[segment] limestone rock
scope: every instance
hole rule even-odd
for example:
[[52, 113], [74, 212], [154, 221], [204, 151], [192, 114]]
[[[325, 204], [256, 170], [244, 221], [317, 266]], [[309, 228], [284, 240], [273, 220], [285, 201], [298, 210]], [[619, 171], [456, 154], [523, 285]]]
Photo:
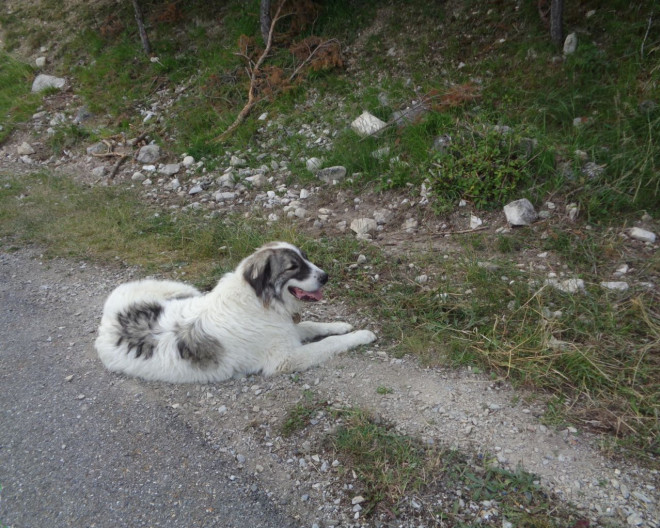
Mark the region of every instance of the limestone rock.
[[655, 233], [638, 227], [634, 227], [629, 230], [629, 235], [633, 238], [644, 242], [655, 243], [656, 237]]
[[537, 214], [533, 206], [530, 201], [524, 198], [507, 204], [504, 208], [504, 213], [509, 224], [515, 226], [528, 225], [534, 222], [537, 218]]
[[387, 124], [375, 116], [366, 111], [362, 114], [351, 123], [351, 127], [359, 136], [366, 136], [375, 134], [387, 126]]
[[341, 166], [334, 166], [319, 170], [316, 174], [317, 178], [327, 183], [331, 183], [342, 180], [346, 177], [347, 172], [345, 167]]
[[39, 92], [49, 88], [53, 88], [60, 89], [64, 88], [66, 84], [66, 79], [44, 74], [39, 74], [33, 82], [31, 90], [33, 92]]
[[141, 148], [138, 153], [137, 159], [138, 163], [149, 164], [155, 163], [161, 156], [161, 150], [159, 146], [154, 144], [149, 144], [151, 145], [146, 145]]

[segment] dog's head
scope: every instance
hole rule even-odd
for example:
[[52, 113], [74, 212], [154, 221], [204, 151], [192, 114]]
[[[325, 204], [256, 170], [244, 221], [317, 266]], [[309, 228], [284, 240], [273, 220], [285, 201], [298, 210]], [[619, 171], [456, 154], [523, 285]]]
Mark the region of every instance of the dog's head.
[[321, 300], [322, 296], [321, 288], [328, 282], [328, 274], [308, 260], [306, 254], [294, 245], [284, 242], [272, 242], [263, 246], [241, 263], [238, 270], [262, 301], [265, 307], [269, 307], [272, 301], [279, 301], [291, 312], [295, 312], [299, 301], [312, 302]]

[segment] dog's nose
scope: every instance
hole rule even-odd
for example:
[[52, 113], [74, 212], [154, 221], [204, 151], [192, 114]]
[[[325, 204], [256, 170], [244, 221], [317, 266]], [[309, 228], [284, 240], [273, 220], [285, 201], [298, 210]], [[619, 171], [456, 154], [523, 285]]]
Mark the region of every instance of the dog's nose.
[[319, 280], [322, 285], [325, 285], [328, 281], [329, 277], [327, 273], [325, 272], [324, 272], [320, 275]]

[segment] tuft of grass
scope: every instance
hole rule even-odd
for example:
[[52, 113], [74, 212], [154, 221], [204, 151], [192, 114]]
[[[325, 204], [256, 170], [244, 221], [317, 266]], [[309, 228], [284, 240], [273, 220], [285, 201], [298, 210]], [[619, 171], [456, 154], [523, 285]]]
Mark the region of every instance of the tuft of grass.
[[302, 396], [301, 401], [288, 411], [285, 419], [281, 427], [281, 432], [284, 437], [290, 437], [295, 433], [305, 428], [310, 422], [313, 416], [327, 407], [326, 402], [321, 402], [312, 391], [304, 390]]
[[30, 92], [33, 75], [32, 68], [25, 64], [16, 60], [0, 49], [0, 144], [8, 137], [18, 124], [25, 121], [33, 114], [41, 100], [41, 96]]

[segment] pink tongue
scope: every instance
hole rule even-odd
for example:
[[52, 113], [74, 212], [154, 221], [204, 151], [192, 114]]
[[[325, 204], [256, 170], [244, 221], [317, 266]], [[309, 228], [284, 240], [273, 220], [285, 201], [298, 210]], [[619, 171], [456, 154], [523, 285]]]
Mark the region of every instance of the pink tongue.
[[294, 287], [293, 290], [294, 295], [299, 299], [305, 301], [320, 301], [322, 298], [322, 291], [318, 290], [313, 292], [305, 291], [299, 288]]

